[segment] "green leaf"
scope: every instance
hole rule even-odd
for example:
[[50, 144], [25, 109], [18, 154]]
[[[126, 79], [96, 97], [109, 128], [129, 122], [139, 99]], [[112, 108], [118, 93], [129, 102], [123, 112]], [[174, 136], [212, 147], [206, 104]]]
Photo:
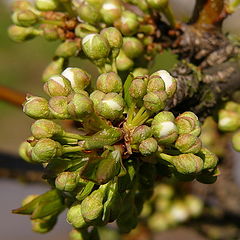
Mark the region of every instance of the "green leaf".
[[91, 192], [95, 184], [94, 182], [89, 181], [83, 189], [76, 195], [76, 199], [80, 201], [81, 201], [87, 197]]
[[123, 87], [124, 89], [124, 97], [125, 103], [126, 103], [129, 108], [132, 102], [132, 98], [129, 92], [129, 88], [133, 79], [134, 78], [132, 73], [130, 73], [127, 78], [125, 82]]

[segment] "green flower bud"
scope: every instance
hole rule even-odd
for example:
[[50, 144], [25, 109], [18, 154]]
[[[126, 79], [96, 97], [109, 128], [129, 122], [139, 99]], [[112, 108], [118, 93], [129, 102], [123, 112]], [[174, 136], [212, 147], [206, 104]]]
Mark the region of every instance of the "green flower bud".
[[240, 104], [232, 101], [230, 101], [226, 102], [226, 104], [224, 105], [224, 109], [227, 110], [235, 112], [240, 113]]
[[108, 43], [106, 39], [99, 34], [90, 34], [83, 38], [82, 43], [82, 47], [84, 52], [86, 56], [93, 60], [96, 60], [108, 57], [110, 50], [109, 44]]
[[39, 233], [45, 233], [50, 231], [55, 225], [57, 221], [57, 216], [47, 216], [47, 217], [36, 219], [32, 219], [31, 222], [32, 226], [32, 230]]
[[131, 83], [130, 87], [129, 88], [129, 92], [131, 96], [132, 97], [136, 99], [142, 99], [146, 93], [147, 91], [147, 86], [146, 81], [145, 81], [142, 79], [134, 79]]
[[199, 136], [201, 132], [200, 123], [197, 116], [192, 112], [185, 112], [181, 114], [176, 118], [175, 122], [178, 128], [178, 129], [180, 135], [183, 134], [188, 133], [197, 136]]
[[189, 217], [189, 212], [186, 205], [185, 205], [183, 201], [179, 200], [174, 200], [169, 210], [169, 214], [172, 219], [172, 220], [175, 224], [178, 223], [186, 221], [190, 216]]
[[58, 124], [50, 120], [45, 119], [41, 119], [36, 121], [32, 124], [31, 129], [32, 134], [36, 139], [47, 138], [51, 138], [55, 136], [59, 136], [63, 135], [64, 131], [62, 127]]
[[146, 0], [150, 7], [154, 9], [158, 9], [156, 10], [162, 9], [168, 6], [168, 0]]
[[47, 138], [41, 138], [32, 149], [32, 154], [31, 154], [33, 161], [40, 163], [45, 163], [50, 161], [54, 158], [62, 155], [63, 153], [62, 147], [61, 144], [51, 139]]
[[131, 136], [131, 144], [136, 144], [141, 142], [141, 141], [151, 137], [152, 135], [152, 129], [146, 125], [143, 125], [136, 127], [133, 132]]
[[187, 207], [189, 212], [190, 212], [191, 216], [196, 217], [200, 216], [203, 210], [203, 201], [199, 198], [193, 195], [187, 195], [186, 197], [185, 195], [184, 201]]
[[148, 69], [144, 68], [135, 68], [133, 71], [133, 75], [135, 78], [139, 76], [144, 76], [148, 74], [149, 73]]
[[122, 33], [124, 35], [130, 36], [135, 34], [137, 31], [139, 26], [139, 22], [136, 14], [132, 12], [128, 11], [123, 11], [121, 17], [117, 20], [116, 20], [114, 24]]
[[131, 59], [127, 57], [127, 56], [124, 52], [123, 50], [120, 50], [119, 54], [116, 59], [117, 70], [118, 69], [120, 71], [126, 71], [133, 67], [134, 63]]
[[70, 96], [70, 101], [67, 107], [70, 114], [74, 119], [81, 119], [87, 116], [93, 112], [93, 103], [91, 99], [87, 96], [81, 93], [76, 93]]
[[55, 56], [59, 57], [68, 58], [74, 56], [76, 56], [78, 53], [80, 49], [79, 43], [75, 41], [71, 40], [66, 40], [66, 41], [60, 44], [57, 48], [55, 52]]
[[202, 172], [204, 162], [203, 161], [201, 158], [191, 153], [186, 153], [188, 154], [181, 154], [177, 156], [174, 156], [172, 160], [172, 163], [178, 172], [182, 174], [195, 174], [200, 172], [201, 170]]
[[77, 186], [79, 178], [79, 173], [77, 172], [63, 172], [59, 174], [55, 180], [55, 184], [56, 188], [62, 191], [65, 191], [70, 192], [74, 190]]
[[172, 222], [170, 215], [166, 213], [157, 213], [152, 215], [151, 215], [148, 220], [148, 222], [149, 228], [155, 232], [159, 232], [166, 231], [171, 225], [171, 220]]
[[109, 120], [114, 120], [119, 118], [122, 116], [124, 107], [124, 102], [123, 97], [116, 93], [107, 93], [103, 98], [95, 107], [95, 111], [100, 115]]
[[240, 152], [240, 131], [237, 131], [237, 132], [233, 134], [232, 139], [232, 143], [233, 147], [236, 151]]
[[95, 106], [100, 103], [106, 94], [101, 91], [97, 90], [93, 91], [90, 95], [90, 99], [93, 101], [94, 105]]
[[23, 112], [30, 117], [35, 119], [44, 118], [49, 118], [50, 114], [50, 112], [48, 102], [45, 98], [34, 96], [28, 96], [27, 95], [26, 100], [23, 105]]
[[145, 95], [143, 99], [145, 108], [152, 112], [156, 113], [165, 108], [166, 105], [167, 95], [165, 91], [156, 91], [154, 92], [149, 92]]
[[150, 137], [152, 138], [148, 138], [142, 141], [139, 146], [139, 151], [142, 155], [147, 156], [145, 155], [149, 155], [157, 151], [158, 146], [157, 142], [154, 138]]
[[27, 27], [31, 26], [37, 23], [38, 21], [38, 16], [35, 14], [30, 10], [20, 10], [13, 13], [12, 18], [13, 23], [20, 26]]
[[87, 72], [79, 68], [73, 67], [68, 67], [70, 68], [66, 68], [62, 73], [62, 75], [70, 81], [72, 88], [76, 93], [81, 93], [83, 89], [85, 89], [90, 83], [91, 79], [90, 79], [91, 77]]
[[59, 58], [57, 59], [52, 61], [46, 68], [43, 73], [42, 78], [43, 82], [45, 82], [51, 77], [55, 75], [60, 75], [63, 70], [65, 63], [65, 62], [64, 58]]
[[175, 143], [175, 147], [180, 151], [183, 153], [198, 153], [201, 149], [202, 145], [201, 140], [197, 137], [191, 134], [183, 134], [179, 136]]
[[174, 116], [171, 112], [165, 111], [163, 111], [161, 112], [155, 116], [152, 122], [152, 129], [154, 137], [157, 139], [158, 143], [165, 143], [167, 144], [175, 142], [178, 136], [178, 131], [177, 127], [174, 122], [175, 117]]
[[143, 47], [143, 43], [142, 45], [141, 41], [134, 37], [124, 37], [123, 40], [123, 47], [122, 45], [123, 50], [128, 57], [132, 59], [135, 58], [139, 57], [143, 52], [144, 48]]
[[163, 81], [165, 86], [165, 90], [168, 96], [168, 97], [172, 97], [176, 91], [177, 86], [176, 79], [171, 76], [166, 70], [160, 70], [154, 73], [150, 76], [150, 80], [152, 78], [154, 79], [159, 78]]
[[13, 25], [8, 28], [8, 34], [11, 39], [16, 42], [20, 42], [24, 41], [29, 40], [41, 34], [41, 31], [38, 30], [31, 27], [24, 27]]
[[165, 91], [165, 84], [163, 80], [155, 75], [151, 75], [149, 78], [148, 84], [147, 86], [147, 90], [148, 92], [161, 91]]
[[240, 126], [240, 117], [238, 113], [232, 111], [221, 109], [218, 114], [218, 119], [219, 117], [218, 124], [218, 128], [222, 131], [233, 131], [237, 130]]
[[120, 93], [122, 90], [122, 81], [118, 74], [114, 72], [109, 72], [107, 73], [101, 74], [97, 79], [96, 84], [96, 88], [101, 91], [105, 93], [113, 92]]
[[58, 7], [59, 2], [56, 0], [35, 0], [35, 5], [38, 10], [43, 11], [53, 11], [57, 9]]
[[204, 169], [214, 169], [217, 165], [218, 161], [218, 157], [212, 152], [206, 148], [202, 148], [198, 154], [198, 156], [202, 158], [204, 163], [203, 168]]
[[24, 10], [31, 9], [32, 7], [32, 6], [31, 2], [30, 2], [26, 0], [16, 0], [18, 1], [14, 1], [11, 6], [11, 10], [14, 12], [20, 10]]
[[83, 38], [88, 35], [91, 34], [98, 33], [98, 29], [93, 26], [88, 24], [81, 23], [77, 25], [75, 29], [75, 35], [78, 37]]
[[44, 90], [50, 97], [59, 96], [68, 96], [71, 92], [72, 91], [71, 84], [66, 78], [60, 75], [55, 75], [51, 77], [50, 78], [44, 85]]
[[69, 112], [68, 111], [68, 98], [63, 96], [53, 96], [55, 97], [51, 97], [49, 101], [49, 108], [52, 115], [57, 119], [69, 119], [71, 116]]
[[27, 141], [25, 141], [20, 145], [19, 150], [19, 152], [18, 152], [21, 158], [27, 162], [32, 163], [31, 152], [32, 148], [31, 144]]
[[71, 206], [67, 212], [67, 219], [68, 223], [69, 223], [75, 228], [83, 228], [87, 226], [87, 224], [83, 218], [81, 211], [81, 205], [78, 201], [74, 202], [72, 206]]
[[50, 41], [54, 41], [59, 39], [59, 35], [57, 26], [49, 24], [43, 24], [39, 26], [41, 27], [39, 28], [41, 28], [43, 32], [43, 36], [46, 40]]
[[83, 229], [75, 229], [71, 230], [69, 234], [70, 240], [90, 240], [89, 237], [89, 232], [88, 234], [87, 230]]
[[103, 20], [106, 24], [111, 25], [113, 24], [115, 20], [119, 19], [121, 17], [122, 9], [122, 5], [121, 1], [117, 0], [105, 0], [101, 8], [100, 12]]

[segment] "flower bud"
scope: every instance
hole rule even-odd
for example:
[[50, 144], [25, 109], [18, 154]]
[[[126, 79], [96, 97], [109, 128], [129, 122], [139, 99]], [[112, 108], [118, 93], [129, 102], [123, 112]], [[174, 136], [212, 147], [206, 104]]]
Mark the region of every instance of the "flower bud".
[[200, 172], [203, 168], [203, 160], [199, 157], [191, 153], [186, 153], [188, 154], [182, 154], [173, 157], [172, 163], [178, 172], [182, 174], [195, 174]]
[[110, 50], [109, 44], [108, 43], [106, 39], [99, 34], [90, 34], [83, 38], [82, 43], [82, 47], [84, 52], [86, 56], [93, 60], [96, 60], [108, 57]]
[[35, 4], [37, 9], [41, 11], [53, 11], [57, 9], [58, 7], [58, 3], [60, 3], [56, 0], [35, 0]]
[[55, 180], [55, 184], [56, 188], [62, 191], [65, 191], [70, 192], [74, 190], [77, 186], [79, 177], [79, 173], [77, 172], [63, 172], [59, 174]]
[[62, 75], [70, 81], [72, 88], [76, 93], [81, 93], [83, 89], [84, 89], [89, 85], [91, 80], [90, 81], [91, 76], [85, 71], [79, 68], [73, 67], [68, 67], [70, 68], [66, 68], [62, 73]]
[[83, 228], [87, 226], [87, 224], [84, 220], [81, 211], [81, 205], [78, 201], [74, 202], [67, 212], [67, 219], [68, 223], [69, 223], [75, 228]]
[[89, 24], [81, 23], [77, 25], [75, 29], [75, 35], [78, 37], [83, 38], [88, 35], [91, 34], [98, 33], [98, 29], [91, 25]]
[[226, 104], [224, 106], [225, 111], [226, 110], [233, 111], [233, 112], [240, 113], [240, 104], [232, 101], [230, 101], [226, 102]]
[[79, 53], [78, 52], [80, 49], [79, 43], [75, 41], [71, 40], [66, 40], [66, 41], [60, 44], [57, 48], [55, 52], [55, 56], [59, 57], [68, 58], [74, 56], [75, 56]]
[[191, 215], [191, 216], [196, 217], [200, 216], [202, 213], [203, 209], [204, 205], [203, 207], [203, 201], [199, 198], [193, 195], [189, 195], [191, 194], [185, 196], [184, 201]]
[[45, 138], [51, 138], [55, 136], [61, 136], [64, 132], [62, 127], [58, 124], [50, 120], [45, 119], [41, 119], [34, 122], [31, 127], [31, 131], [34, 138], [38, 139]]
[[122, 48], [126, 55], [131, 59], [137, 58], [138, 57], [142, 54], [144, 49], [142, 44], [141, 41], [134, 37], [124, 37], [123, 40], [123, 44]]
[[201, 132], [200, 123], [197, 116], [192, 112], [185, 112], [181, 114], [176, 118], [175, 122], [178, 128], [178, 129], [180, 135], [183, 134], [188, 133], [197, 136], [199, 136]]
[[51, 41], [55, 41], [59, 39], [59, 35], [57, 26], [49, 24], [41, 24], [40, 27], [41, 28], [43, 32], [43, 36], [46, 40]]
[[147, 89], [148, 92], [161, 91], [165, 91], [165, 84], [163, 80], [161, 78], [151, 75], [148, 82]]
[[149, 155], [157, 151], [158, 146], [157, 142], [154, 138], [150, 137], [152, 138], [148, 138], [142, 141], [139, 146], [139, 151], [142, 155], [147, 156], [145, 155]]
[[48, 102], [45, 98], [34, 96], [28, 96], [27, 95], [26, 100], [23, 105], [23, 112], [30, 117], [35, 119], [44, 118], [49, 118], [50, 114], [50, 112]]
[[114, 24], [122, 33], [124, 35], [130, 36], [135, 34], [137, 31], [139, 26], [139, 22], [136, 14], [130, 11], [123, 11], [121, 17], [117, 20], [116, 20]]
[[218, 161], [218, 157], [212, 152], [206, 148], [202, 148], [198, 154], [198, 156], [202, 158], [204, 163], [203, 168], [204, 169], [214, 169], [217, 165]]
[[12, 18], [13, 23], [17, 25], [25, 27], [29, 27], [37, 23], [39, 17], [30, 10], [26, 9], [27, 10], [20, 10], [13, 13]]
[[133, 75], [135, 78], [139, 76], [144, 76], [148, 74], [149, 73], [148, 69], [144, 68], [135, 68], [133, 71]]
[[68, 111], [72, 117], [72, 118], [77, 119], [81, 119], [87, 116], [93, 112], [93, 103], [91, 99], [87, 96], [81, 93], [76, 93], [71, 96], [70, 97], [70, 101], [67, 107], [68, 109]]
[[118, 69], [120, 71], [126, 71], [130, 69], [134, 64], [134, 62], [129, 58], [127, 56], [124, 52], [123, 50], [120, 50], [119, 54], [116, 59], [117, 70]]
[[178, 131], [177, 127], [174, 123], [174, 119], [175, 119], [174, 115], [170, 112], [166, 111], [162, 111], [155, 116], [152, 122], [152, 129], [154, 137], [157, 139], [158, 143], [165, 143], [167, 144], [175, 142], [178, 136]]
[[154, 73], [150, 76], [150, 80], [152, 78], [157, 79], [155, 78], [159, 78], [163, 81], [165, 86], [165, 90], [168, 96], [168, 97], [172, 97], [174, 94], [176, 90], [177, 86], [176, 79], [171, 76], [166, 70], [160, 70]]
[[88, 234], [87, 230], [83, 229], [73, 229], [69, 232], [69, 236], [70, 240], [89, 240], [89, 232]]
[[16, 0], [18, 1], [14, 1], [11, 6], [11, 10], [14, 12], [20, 10], [24, 10], [31, 9], [32, 7], [32, 6], [31, 2], [30, 2], [26, 0]]
[[122, 90], [122, 81], [118, 74], [114, 72], [109, 72], [107, 73], [101, 74], [97, 79], [96, 84], [96, 88], [101, 91], [105, 93], [113, 92], [120, 93]]
[[68, 96], [71, 92], [72, 91], [71, 84], [64, 76], [59, 75], [55, 75], [51, 77], [50, 77], [48, 81], [44, 84], [44, 90], [50, 97], [59, 96]]
[[124, 107], [124, 102], [123, 97], [116, 93], [107, 93], [103, 98], [95, 107], [96, 112], [100, 115], [109, 120], [114, 120], [119, 118], [122, 116]]
[[218, 124], [218, 128], [222, 131], [233, 131], [237, 130], [240, 126], [240, 117], [238, 113], [231, 111], [223, 109], [221, 109], [218, 114], [218, 119], [219, 117]]
[[63, 152], [61, 144], [51, 139], [47, 138], [41, 138], [32, 149], [32, 154], [31, 154], [33, 161], [40, 163], [44, 163], [48, 162], [54, 158], [62, 155]]
[[69, 119], [71, 117], [69, 112], [68, 111], [68, 98], [63, 96], [53, 96], [55, 97], [51, 97], [49, 101], [49, 108], [52, 115], [57, 119]]
[[237, 131], [237, 132], [233, 134], [232, 139], [232, 143], [233, 147], [236, 151], [240, 152], [240, 131]]
[[97, 90], [93, 91], [90, 95], [90, 99], [93, 101], [94, 105], [95, 106], [102, 101], [102, 100], [106, 94], [101, 91]]
[[151, 137], [152, 135], [152, 129], [146, 125], [141, 125], [137, 127], [136, 127], [131, 135], [131, 144], [136, 144], [141, 142], [141, 141]]
[[39, 233], [44, 233], [49, 232], [53, 228], [57, 221], [57, 217], [55, 215], [53, 216], [49, 216], [41, 218], [36, 219], [32, 219], [31, 222], [32, 226], [32, 230]]
[[150, 7], [154, 9], [158, 9], [156, 10], [162, 9], [166, 7], [167, 7], [168, 3], [168, 0], [146, 0]]
[[149, 92], [145, 95], [143, 99], [145, 108], [152, 112], [156, 113], [165, 108], [166, 105], [167, 95], [165, 91], [155, 91], [153, 92]]
[[179, 136], [175, 143], [175, 147], [180, 151], [183, 153], [198, 153], [201, 149], [202, 145], [201, 140], [197, 137], [191, 134], [183, 134]]
[[21, 144], [19, 148], [19, 152], [18, 152], [21, 158], [27, 162], [32, 163], [31, 152], [32, 148], [31, 144], [27, 141], [25, 141], [22, 143]]
[[142, 79], [134, 79], [131, 83], [131, 84], [129, 88], [129, 92], [131, 96], [132, 97], [136, 99], [142, 99], [146, 93], [147, 91], [147, 86], [146, 82]]

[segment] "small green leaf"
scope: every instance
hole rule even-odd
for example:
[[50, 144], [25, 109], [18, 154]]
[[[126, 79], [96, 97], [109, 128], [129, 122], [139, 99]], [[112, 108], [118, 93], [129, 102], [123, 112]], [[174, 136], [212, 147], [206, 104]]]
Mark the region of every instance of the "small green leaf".
[[89, 181], [83, 189], [76, 195], [76, 199], [80, 201], [81, 201], [87, 197], [91, 192], [95, 184], [94, 183], [94, 182]]

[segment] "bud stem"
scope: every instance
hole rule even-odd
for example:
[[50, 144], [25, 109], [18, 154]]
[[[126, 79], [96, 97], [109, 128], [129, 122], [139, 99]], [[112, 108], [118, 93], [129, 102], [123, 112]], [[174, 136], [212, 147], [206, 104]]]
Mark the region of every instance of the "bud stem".
[[64, 147], [63, 150], [63, 154], [67, 153], [76, 152], [83, 151], [84, 149], [82, 147], [78, 146], [72, 146], [68, 147]]
[[163, 153], [158, 153], [158, 156], [164, 160], [170, 162], [168, 163], [172, 163], [173, 156]]

